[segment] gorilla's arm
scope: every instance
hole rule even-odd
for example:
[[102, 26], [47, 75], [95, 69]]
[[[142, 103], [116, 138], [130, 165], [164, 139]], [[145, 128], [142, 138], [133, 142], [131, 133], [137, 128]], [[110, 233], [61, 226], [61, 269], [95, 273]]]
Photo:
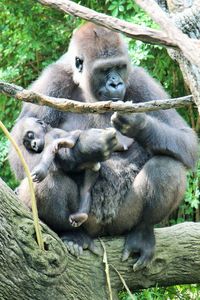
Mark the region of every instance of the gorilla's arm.
[[62, 168], [65, 172], [78, 170], [83, 169], [85, 164], [86, 168], [89, 163], [93, 163], [100, 162], [107, 160], [115, 149], [117, 144], [116, 133], [115, 129], [111, 128], [103, 129], [97, 129], [93, 128], [81, 132], [78, 140], [74, 147], [70, 149], [60, 149], [58, 154], [55, 159], [58, 161]]
[[[29, 88], [31, 90], [49, 96], [60, 98], [72, 98], [73, 89], [78, 88], [73, 81], [73, 77], [71, 69], [68, 63], [67, 57], [65, 58], [65, 64], [62, 63], [62, 59], [64, 60], [61, 56], [61, 59], [45, 68], [37, 80], [33, 82]], [[46, 106], [42, 106], [30, 103], [24, 103], [20, 114], [18, 119], [25, 117], [35, 117], [42, 120], [47, 123], [48, 123], [53, 127], [59, 127], [60, 123], [62, 120], [63, 112], [57, 110]], [[76, 100], [81, 100], [80, 98]]]
[[[48, 172], [50, 168], [54, 161], [56, 153], [58, 153], [59, 149], [64, 148], [70, 148], [74, 147], [80, 133], [80, 132], [77, 131], [72, 133], [71, 135], [66, 133], [63, 134], [63, 131], [58, 129], [53, 129], [51, 132], [47, 133], [47, 138], [45, 139], [45, 143], [47, 143], [47, 145], [43, 151], [42, 157], [39, 164], [35, 166], [31, 174], [34, 182], [40, 182], [44, 179], [45, 179], [48, 174]], [[53, 136], [55, 131], [57, 132], [57, 131], [62, 133], [62, 137], [58, 138], [57, 138], [53, 140]], [[52, 142], [48, 143], [48, 140]]]
[[[139, 114], [132, 114], [124, 116], [117, 114], [112, 118], [114, 126], [124, 134], [135, 139], [138, 142], [144, 147], [148, 149], [155, 154], [159, 154], [171, 156], [177, 159], [183, 163], [187, 168], [194, 168], [198, 155], [197, 138], [193, 130], [186, 126], [182, 121], [177, 115], [175, 111], [169, 111], [167, 112], [162, 112], [156, 113], [149, 115], [143, 113]], [[174, 120], [174, 126], [166, 123], [159, 119], [161, 116], [165, 117], [170, 116], [170, 119]]]
[[[175, 110], [171, 109], [170, 110], [147, 113], [123, 114], [114, 114], [112, 117], [112, 122], [115, 128], [119, 130], [123, 134], [136, 140], [140, 144], [155, 154], [159, 154], [171, 156], [179, 160], [188, 168], [194, 168], [198, 155], [198, 150], [197, 137], [193, 130], [189, 128], [183, 119], [178, 114]], [[130, 98], [137, 100], [134, 102], [144, 102], [152, 100], [169, 98], [160, 85], [154, 80], [143, 70], [137, 67], [131, 75], [131, 76], [127, 93], [127, 100]]]

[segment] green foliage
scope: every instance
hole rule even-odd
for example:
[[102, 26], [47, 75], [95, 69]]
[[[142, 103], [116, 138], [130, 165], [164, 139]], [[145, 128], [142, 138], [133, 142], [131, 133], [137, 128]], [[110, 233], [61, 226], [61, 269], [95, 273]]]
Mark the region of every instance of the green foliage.
[[[199, 285], [194, 284], [192, 285], [187, 285], [175, 286], [164, 288], [152, 288], [146, 289], [140, 292], [134, 293], [133, 296], [135, 300], [200, 300], [200, 292]], [[128, 296], [126, 292], [122, 291], [119, 295], [120, 300], [131, 300], [130, 296]]]
[[[47, 7], [41, 5], [32, 0], [0, 0], [0, 78], [26, 87], [35, 79], [43, 68], [66, 52], [72, 32], [77, 26], [83, 22], [79, 19]], [[158, 79], [172, 96], [180, 96], [186, 93], [181, 73], [177, 65], [169, 57], [165, 49], [159, 46], [146, 44], [139, 41], [127, 39], [129, 43], [129, 50], [133, 64], [142, 66], [148, 70], [154, 77]], [[80, 1], [76, 0], [76, 2], [96, 10], [133, 23], [155, 28], [159, 27], [131, 0], [110, 0], [102, 1], [82, 0]], [[200, 220], [199, 210], [200, 186], [199, 180], [200, 176], [200, 163], [197, 171], [189, 174], [188, 181], [188, 186], [184, 201], [176, 215], [170, 223], [175, 223], [186, 220]], [[185, 300], [200, 299], [199, 286], [193, 285], [186, 285], [166, 288], [158, 288], [148, 289], [134, 295], [136, 300], [149, 300], [161, 299], [159, 300], [180, 299]], [[18, 101], [0, 95], [0, 118], [9, 130], [10, 130], [20, 111], [21, 105]], [[11, 175], [7, 160], [8, 147], [8, 143], [5, 137], [0, 133], [0, 175], [11, 187], [15, 187], [17, 183]], [[196, 123], [197, 118], [196, 113], [189, 114], [187, 109], [181, 109], [181, 113], [191, 124]], [[125, 300], [129, 299], [126, 292], [121, 292], [120, 299]]]
[[[65, 15], [60, 12], [51, 9], [41, 5], [32, 0], [24, 0], [20, 1], [14, 0], [2, 0], [0, 3], [0, 32], [0, 79], [6, 80], [25, 87], [36, 78], [41, 70], [50, 63], [66, 52], [71, 34], [73, 30], [80, 22], [74, 17]], [[0, 95], [0, 118], [7, 128], [10, 130], [20, 111], [21, 103], [16, 100]], [[0, 151], [2, 151], [0, 158], [0, 176], [12, 187], [16, 187], [16, 182], [11, 175], [6, 158], [8, 150], [8, 143], [0, 131]]]
[[196, 171], [197, 172], [191, 172], [189, 176], [188, 175], [188, 180], [187, 185], [188, 183], [187, 191], [185, 195], [185, 201], [187, 204], [188, 202], [191, 207], [192, 208], [196, 209], [199, 207], [200, 201], [200, 163], [199, 161], [198, 167]]

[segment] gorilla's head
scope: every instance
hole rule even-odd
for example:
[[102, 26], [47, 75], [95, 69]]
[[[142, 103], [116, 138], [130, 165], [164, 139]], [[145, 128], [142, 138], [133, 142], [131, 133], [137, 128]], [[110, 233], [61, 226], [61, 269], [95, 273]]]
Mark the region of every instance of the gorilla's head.
[[45, 135], [47, 131], [47, 126], [43, 121], [36, 118], [31, 117], [27, 117], [20, 120], [20, 123], [22, 123], [20, 134], [22, 137], [23, 144], [28, 151], [39, 153], [43, 150], [45, 143]]
[[105, 101], [110, 100], [114, 101], [123, 100], [124, 98], [128, 76], [130, 63], [127, 48], [120, 35], [103, 27], [98, 26], [92, 23], [87, 23], [75, 31], [72, 38], [69, 48], [70, 59], [73, 71], [73, 76], [75, 83], [79, 85], [88, 101]]

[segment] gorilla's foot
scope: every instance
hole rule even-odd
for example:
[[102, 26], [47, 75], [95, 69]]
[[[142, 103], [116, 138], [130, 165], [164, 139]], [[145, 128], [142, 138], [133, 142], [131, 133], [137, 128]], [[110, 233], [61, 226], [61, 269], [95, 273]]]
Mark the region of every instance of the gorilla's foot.
[[69, 252], [73, 255], [77, 257], [78, 257], [83, 254], [83, 250], [85, 249], [89, 249], [92, 252], [97, 255], [102, 255], [101, 251], [94, 243], [93, 239], [88, 236], [83, 230], [79, 230], [72, 232], [68, 232], [60, 236], [62, 240], [66, 246]]
[[69, 221], [71, 225], [71, 226], [76, 227], [78, 227], [82, 225], [88, 218], [88, 214], [79, 212], [78, 213], [72, 214], [69, 216]]
[[136, 226], [128, 235], [125, 244], [122, 260], [123, 261], [127, 260], [130, 255], [134, 254], [138, 254], [139, 256], [136, 262], [133, 266], [133, 270], [136, 271], [140, 270], [147, 266], [150, 262], [154, 254], [155, 244], [155, 237], [153, 227], [152, 225], [141, 223]]

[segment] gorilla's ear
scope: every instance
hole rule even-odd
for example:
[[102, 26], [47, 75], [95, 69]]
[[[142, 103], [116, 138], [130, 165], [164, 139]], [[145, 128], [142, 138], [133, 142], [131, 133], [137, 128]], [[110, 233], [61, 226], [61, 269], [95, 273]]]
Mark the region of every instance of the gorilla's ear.
[[83, 69], [83, 58], [77, 57], [75, 57], [75, 65], [79, 72], [81, 73]]

